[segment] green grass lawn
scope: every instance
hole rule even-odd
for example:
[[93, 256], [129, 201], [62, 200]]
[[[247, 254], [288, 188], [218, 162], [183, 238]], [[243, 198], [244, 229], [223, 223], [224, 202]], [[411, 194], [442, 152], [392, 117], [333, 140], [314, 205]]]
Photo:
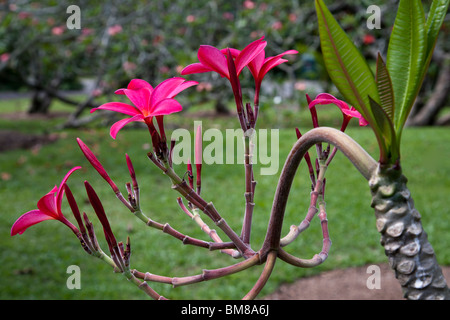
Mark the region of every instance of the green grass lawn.
[[[73, 175], [68, 181], [81, 209], [85, 211], [94, 223], [101, 246], [107, 251], [100, 224], [86, 201], [83, 180], [89, 180], [102, 199], [117, 239], [124, 241], [129, 234], [132, 244], [131, 267], [141, 271], [168, 276], [183, 276], [199, 274], [202, 270], [222, 267], [238, 262], [220, 253], [181, 244], [178, 240], [146, 226], [132, 215], [115, 197], [111, 189], [92, 168], [81, 153], [74, 138], [79, 137], [94, 150], [111, 176], [125, 193], [124, 184], [130, 180], [126, 166], [125, 153], [129, 154], [134, 164], [140, 185], [143, 211], [154, 220], [163, 223], [169, 222], [171, 226], [190, 236], [208, 239], [178, 207], [176, 201], [177, 193], [171, 189], [169, 180], [158, 171], [146, 157], [149, 146], [148, 131], [137, 129], [123, 130], [115, 141], [110, 138], [108, 129], [89, 128], [82, 130], [63, 130], [57, 142], [32, 150], [16, 150], [0, 153], [1, 174], [0, 185], [0, 239], [2, 246], [0, 253], [0, 299], [146, 299], [145, 295], [121, 275], [113, 273], [109, 266], [86, 254], [81, 248], [77, 239], [67, 227], [55, 221], [46, 221], [29, 229], [23, 235], [9, 237], [11, 225], [23, 213], [36, 207], [36, 202], [55, 185], [59, 184], [66, 171], [77, 164], [84, 168]], [[261, 296], [270, 293], [282, 283], [326, 270], [387, 261], [377, 233], [368, 184], [339, 152], [327, 173], [326, 199], [330, 233], [333, 243], [328, 260], [316, 269], [302, 269], [291, 266], [279, 260]], [[423, 224], [441, 264], [450, 265], [450, 231], [448, 193], [450, 189], [450, 148], [448, 144], [449, 132], [448, 128], [408, 128], [404, 134], [402, 149], [404, 171], [417, 208], [421, 212]], [[243, 165], [204, 165], [202, 179], [202, 195], [208, 201], [212, 201], [221, 214], [236, 231], [240, 231], [243, 212], [244, 194]], [[150, 284], [161, 294], [172, 299], [239, 299], [251, 288], [262, 270], [262, 265], [225, 278], [178, 288], [160, 284]], [[252, 238], [253, 249], [258, 249], [264, 239], [278, 176], [261, 176], [256, 164], [256, 202]], [[284, 235], [292, 224], [299, 224], [304, 217], [309, 203], [309, 181], [306, 167], [303, 163], [295, 181], [287, 208], [284, 230]], [[315, 218], [310, 228], [288, 247], [287, 251], [303, 258], [310, 258], [321, 250], [322, 241], [319, 220]], [[51, 130], [53, 123], [22, 120], [15, 122], [0, 118], [0, 129], [14, 129], [30, 133]], [[351, 127], [347, 132], [376, 158], [377, 152], [375, 138], [369, 129]], [[280, 169], [295, 139], [294, 129], [280, 129]], [[67, 268], [72, 265], [80, 266], [81, 273], [81, 290], [69, 290], [66, 285], [68, 277]], [[210, 127], [227, 128], [229, 120], [203, 119], [204, 130]], [[192, 130], [194, 118], [173, 115], [173, 124], [178, 121]], [[186, 171], [183, 165], [175, 168], [180, 176]], [[270, 123], [263, 118], [262, 127]], [[303, 120], [299, 120], [299, 126], [304, 127]], [[294, 122], [289, 113], [287, 118]]]

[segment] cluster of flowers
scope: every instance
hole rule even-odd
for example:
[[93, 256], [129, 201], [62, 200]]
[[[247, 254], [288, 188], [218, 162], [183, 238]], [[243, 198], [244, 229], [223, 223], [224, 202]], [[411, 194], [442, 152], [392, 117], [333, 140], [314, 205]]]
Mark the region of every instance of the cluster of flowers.
[[[259, 109], [259, 97], [262, 80], [273, 67], [288, 61], [282, 56], [296, 54], [297, 50], [289, 50], [275, 56], [266, 57], [265, 50], [267, 42], [262, 38], [251, 43], [241, 51], [233, 48], [220, 49], [207, 45], [202, 45], [198, 51], [198, 62], [187, 66], [181, 71], [181, 75], [208, 72], [216, 72], [230, 82], [235, 99], [240, 125], [244, 131], [255, 127]], [[197, 81], [188, 81], [181, 77], [175, 77], [166, 80], [154, 87], [145, 80], [132, 79], [126, 88], [118, 89], [115, 93], [119, 95], [125, 95], [133, 105], [120, 102], [109, 102], [91, 110], [93, 112], [100, 110], [108, 110], [131, 116], [114, 123], [110, 129], [111, 138], [116, 139], [117, 133], [126, 125], [135, 121], [144, 122], [148, 127], [151, 137], [154, 151], [158, 159], [163, 162], [170, 158], [170, 150], [167, 146], [164, 124], [164, 116], [181, 111], [183, 107], [175, 98], [179, 93], [197, 84]], [[18, 218], [11, 228], [11, 235], [21, 234], [31, 226], [46, 220], [58, 220], [71, 229], [80, 241], [84, 249], [91, 254], [104, 255], [98, 245], [91, 223], [85, 213], [82, 218], [74, 198], [67, 184], [68, 178], [81, 167], [77, 166], [68, 171], [60, 183], [38, 201], [36, 209], [27, 212]], [[114, 264], [121, 269], [129, 262], [129, 242], [125, 250], [122, 243], [117, 244], [100, 200], [91, 185], [85, 180], [85, 187], [90, 202], [102, 224]], [[78, 145], [90, 163], [109, 184], [117, 196], [132, 212], [139, 209], [139, 196], [136, 179], [132, 163], [127, 154], [126, 158], [133, 185], [128, 184], [128, 201], [124, 198], [117, 187], [93, 153], [79, 138]], [[341, 130], [344, 131], [351, 118], [358, 117], [360, 125], [368, 125], [363, 117], [352, 107], [329, 94], [324, 93], [318, 95], [313, 101], [307, 96], [314, 126], [319, 127], [315, 106], [320, 105], [334, 104], [339, 107], [344, 116]], [[244, 108], [239, 76], [246, 66], [254, 78], [255, 90], [253, 106], [248, 102]], [[63, 214], [61, 208], [64, 193], [79, 227], [71, 223]], [[201, 166], [197, 168], [197, 192], [199, 192], [199, 177]], [[190, 187], [193, 188], [192, 178], [189, 174]], [[191, 174], [192, 170], [189, 163], [188, 169]]]

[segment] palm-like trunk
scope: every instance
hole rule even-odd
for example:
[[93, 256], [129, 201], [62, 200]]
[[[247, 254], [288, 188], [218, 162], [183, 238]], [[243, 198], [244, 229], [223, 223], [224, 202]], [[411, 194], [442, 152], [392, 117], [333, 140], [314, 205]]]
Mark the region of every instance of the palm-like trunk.
[[438, 265], [434, 251], [422, 226], [420, 213], [415, 208], [411, 194], [406, 185], [407, 180], [399, 168], [383, 168], [379, 167], [368, 182], [373, 196], [372, 205], [375, 210], [377, 228], [381, 235], [381, 243], [384, 247], [391, 266], [395, 271], [395, 275], [402, 287], [405, 298], [412, 299], [450, 299], [450, 293], [441, 269]]

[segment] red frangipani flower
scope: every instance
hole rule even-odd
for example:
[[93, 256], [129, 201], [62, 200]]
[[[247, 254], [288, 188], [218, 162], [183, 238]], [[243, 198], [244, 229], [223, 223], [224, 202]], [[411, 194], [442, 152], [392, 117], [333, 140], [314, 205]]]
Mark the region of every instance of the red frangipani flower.
[[344, 116], [344, 120], [341, 128], [342, 132], [346, 127], [351, 118], [359, 118], [359, 126], [364, 126], [368, 125], [367, 120], [363, 118], [363, 117], [354, 107], [350, 107], [347, 103], [334, 97], [333, 95], [326, 93], [322, 93], [317, 95], [316, 99], [311, 101], [308, 96], [309, 109], [314, 109], [316, 105], [323, 105], [334, 104], [339, 107]]
[[128, 84], [127, 88], [118, 89], [115, 94], [126, 95], [135, 106], [120, 102], [109, 102], [91, 110], [91, 113], [97, 110], [109, 110], [133, 116], [130, 118], [123, 119], [117, 122], [111, 127], [110, 132], [111, 137], [115, 139], [118, 132], [127, 124], [134, 121], [139, 121], [144, 122], [149, 126], [153, 127], [152, 120], [154, 116], [158, 117], [181, 111], [182, 107], [180, 103], [173, 98], [180, 92], [198, 83], [194, 81], [188, 81], [179, 77], [173, 77], [162, 82], [154, 88], [149, 83], [144, 80], [138, 79], [134, 79]]
[[[227, 53], [226, 49], [220, 50], [212, 46], [206, 45], [201, 45], [197, 55], [200, 63], [196, 63], [186, 66], [181, 72], [182, 75], [209, 72], [213, 71], [218, 73], [223, 77], [225, 77], [231, 81], [226, 55]], [[237, 75], [239, 75], [244, 68], [246, 66], [263, 50], [267, 44], [263, 37], [247, 45], [242, 51], [230, 49], [233, 56]]]
[[38, 209], [32, 210], [27, 212], [18, 218], [13, 225], [11, 231], [11, 237], [17, 234], [21, 234], [29, 227], [46, 220], [58, 220], [67, 226], [78, 236], [79, 232], [78, 228], [68, 221], [61, 211], [61, 205], [64, 192], [64, 187], [69, 176], [75, 171], [82, 167], [74, 167], [66, 174], [59, 186], [55, 186], [50, 192], [45, 195], [38, 201], [37, 206]]
[[[263, 37], [246, 46], [242, 51], [231, 48], [227, 48], [220, 50], [214, 47], [206, 45], [199, 46], [198, 54], [198, 58], [200, 62], [189, 65], [181, 71], [182, 75], [207, 72], [213, 71], [219, 73], [222, 77], [226, 77], [230, 82], [235, 96], [238, 114], [241, 123], [241, 127], [245, 130], [254, 126], [253, 119], [256, 121], [258, 113], [259, 95], [262, 80], [269, 70], [282, 63], [289, 61], [281, 57], [288, 54], [298, 54], [297, 50], [288, 50], [276, 56], [266, 58], [264, 50], [267, 44]], [[243, 107], [240, 84], [238, 78], [239, 75], [246, 66], [249, 68], [255, 80], [255, 91], [254, 104], [255, 110], [249, 107], [246, 115]]]
[[[285, 55], [299, 54], [297, 50], [289, 50], [275, 56], [265, 58], [265, 51], [263, 50], [253, 58], [247, 65], [255, 81], [255, 105], [259, 105], [259, 94], [262, 81], [267, 72], [279, 65], [289, 60], [281, 58]], [[231, 49], [231, 54], [235, 57], [239, 55], [240, 51], [235, 49]]]

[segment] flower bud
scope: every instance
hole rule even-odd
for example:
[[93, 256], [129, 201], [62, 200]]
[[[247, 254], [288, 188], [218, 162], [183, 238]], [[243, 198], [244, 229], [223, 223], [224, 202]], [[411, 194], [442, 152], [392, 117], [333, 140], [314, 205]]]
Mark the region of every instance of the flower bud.
[[117, 186], [116, 185], [109, 176], [108, 174], [102, 165], [89, 148], [83, 143], [81, 139], [77, 138], [77, 141], [81, 150], [87, 159], [94, 168], [104, 179], [111, 187], [116, 194], [120, 192]]

